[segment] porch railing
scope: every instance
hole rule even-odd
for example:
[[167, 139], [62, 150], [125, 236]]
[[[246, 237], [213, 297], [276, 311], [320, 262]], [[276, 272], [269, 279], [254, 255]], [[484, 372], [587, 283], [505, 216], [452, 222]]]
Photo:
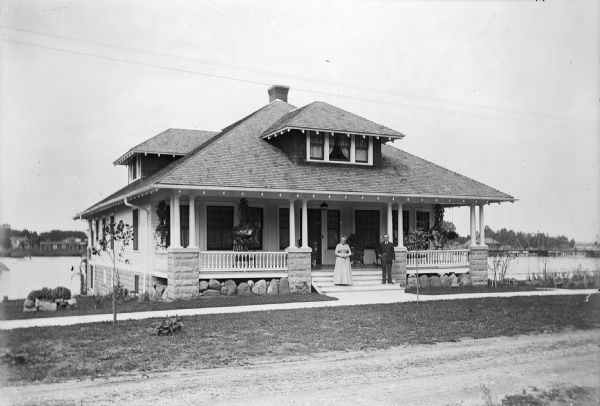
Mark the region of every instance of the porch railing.
[[204, 251], [200, 253], [200, 270], [215, 270], [238, 271], [256, 271], [273, 270], [282, 271], [287, 270], [287, 252], [265, 252], [261, 251], [255, 252], [223, 251]]
[[463, 266], [468, 265], [468, 254], [469, 250], [465, 249], [461, 249], [457, 250], [429, 250], [407, 251], [407, 267], [427, 266], [440, 267], [444, 267]]

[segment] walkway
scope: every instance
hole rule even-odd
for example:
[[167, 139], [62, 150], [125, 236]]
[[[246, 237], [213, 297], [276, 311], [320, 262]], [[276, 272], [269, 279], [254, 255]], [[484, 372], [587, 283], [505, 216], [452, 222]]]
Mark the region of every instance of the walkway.
[[[128, 313], [118, 313], [118, 320], [136, 320], [152, 318], [159, 318], [176, 315], [184, 316], [237, 313], [259, 311], [284, 310], [376, 304], [414, 302], [416, 301], [416, 295], [395, 291], [378, 292], [332, 293], [328, 296], [337, 297], [338, 301], [329, 301], [271, 304], [207, 308], [178, 309]], [[8, 330], [20, 328], [59, 326], [112, 321], [112, 314], [95, 314], [93, 315], [7, 320], [0, 321], [0, 330]], [[420, 295], [419, 301], [449, 300], [494, 297], [538, 296], [561, 295], [588, 295], [598, 293], [598, 289], [579, 289], [575, 290], [561, 289], [552, 289], [550, 290], [515, 292], [481, 293], [476, 293], [445, 295]]]

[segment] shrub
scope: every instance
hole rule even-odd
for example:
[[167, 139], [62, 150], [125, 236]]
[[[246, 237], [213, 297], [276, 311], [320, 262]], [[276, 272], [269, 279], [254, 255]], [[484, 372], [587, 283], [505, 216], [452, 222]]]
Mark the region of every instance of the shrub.
[[60, 299], [67, 300], [71, 299], [71, 290], [65, 287], [59, 286], [54, 289], [52, 293], [53, 293], [53, 300]]

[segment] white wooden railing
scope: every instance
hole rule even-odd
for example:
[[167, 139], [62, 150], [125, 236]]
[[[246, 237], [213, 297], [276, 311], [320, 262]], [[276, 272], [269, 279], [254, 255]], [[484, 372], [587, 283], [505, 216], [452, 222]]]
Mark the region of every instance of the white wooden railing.
[[423, 266], [444, 267], [461, 266], [468, 265], [468, 254], [469, 250], [465, 249], [460, 249], [458, 250], [431, 250], [409, 251], [407, 253], [407, 267], [418, 267]]
[[287, 252], [271, 252], [259, 251], [255, 252], [225, 251], [202, 251], [199, 258], [201, 270], [250, 271], [279, 270], [287, 270]]

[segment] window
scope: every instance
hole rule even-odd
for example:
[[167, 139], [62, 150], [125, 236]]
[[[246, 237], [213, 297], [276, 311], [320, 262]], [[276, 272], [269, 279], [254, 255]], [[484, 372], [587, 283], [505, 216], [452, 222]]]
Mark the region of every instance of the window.
[[139, 275], [134, 275], [134, 293], [138, 293], [139, 291]]
[[327, 210], [327, 249], [334, 249], [340, 240], [340, 210]]
[[430, 227], [430, 212], [418, 211], [416, 213], [416, 227], [417, 229], [421, 229], [427, 231], [429, 231]]
[[180, 242], [182, 247], [188, 247], [189, 243], [189, 205], [180, 205]]
[[94, 285], [94, 266], [92, 265], [90, 265], [90, 270], [89, 281], [90, 289], [93, 289]]
[[100, 237], [99, 236], [99, 220], [95, 220], [95, 224], [96, 236], [95, 234], [96, 241], [98, 241]]
[[[393, 213], [393, 231], [394, 235], [393, 237], [393, 241], [395, 245], [398, 245], [398, 225], [397, 220], [398, 210], [394, 210]], [[409, 211], [407, 210], [403, 210], [403, 236], [406, 237], [409, 231]]]
[[368, 162], [369, 139], [365, 137], [355, 136], [355, 161], [364, 163]]
[[130, 181], [133, 181], [141, 177], [141, 160], [139, 156], [134, 156], [129, 162], [129, 175]]
[[379, 210], [355, 210], [355, 232], [362, 240], [366, 249], [374, 249], [378, 247], [379, 243], [379, 230], [380, 226], [379, 215]]
[[324, 160], [324, 135], [320, 134], [312, 133], [311, 131], [310, 138], [310, 159]]
[[334, 134], [329, 136], [329, 161], [343, 161], [350, 162], [350, 139], [347, 135], [341, 134]]
[[114, 239], [115, 227], [115, 223], [114, 225], [115, 220], [114, 216], [111, 216], [110, 219], [109, 228], [110, 226], [110, 231], [111, 235], [109, 235], [110, 240], [110, 244], [111, 250], [114, 250]]
[[252, 239], [250, 244], [249, 249], [256, 250], [263, 250], [263, 237], [262, 239], [263, 231], [263, 208], [255, 207], [248, 207], [248, 213], [249, 219], [256, 227], [252, 234]]
[[281, 251], [289, 247], [290, 243], [289, 238], [289, 208], [279, 208], [279, 247]]
[[232, 232], [234, 220], [234, 210], [232, 206], [207, 206], [207, 250], [233, 250]]
[[132, 220], [133, 236], [132, 240], [133, 250], [137, 251], [138, 249], [138, 245], [139, 237], [138, 239], [139, 221], [139, 211], [138, 209], [134, 209], [132, 213]]

